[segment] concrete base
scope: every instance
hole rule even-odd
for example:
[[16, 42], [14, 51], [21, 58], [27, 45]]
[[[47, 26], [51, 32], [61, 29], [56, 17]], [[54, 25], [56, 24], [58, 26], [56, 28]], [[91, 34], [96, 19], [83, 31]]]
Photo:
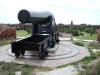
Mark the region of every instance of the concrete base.
[[[47, 56], [45, 60], [55, 60], [69, 58], [75, 56], [79, 54], [79, 50], [77, 46], [73, 45], [69, 45], [72, 44], [71, 42], [69, 43], [62, 41], [64, 42], [61, 42], [54, 47], [55, 48], [50, 48], [48, 49], [49, 53], [48, 58]], [[28, 60], [28, 58], [35, 59], [39, 60], [38, 55], [39, 54], [33, 51], [26, 51], [24, 56], [23, 57], [23, 58], [27, 58]], [[8, 49], [9, 53], [8, 51], [9, 55], [14, 56], [16, 56], [11, 52], [11, 48]]]
[[[67, 41], [61, 41], [60, 44], [56, 45], [56, 47], [49, 50], [52, 52], [50, 52], [48, 58], [47, 56], [46, 60], [40, 60], [37, 56], [33, 56], [35, 55], [33, 52], [33, 55], [31, 52], [27, 52], [24, 54], [26, 55], [17, 59], [15, 57], [13, 53], [11, 53], [11, 50], [10, 45], [5, 46], [1, 47], [0, 48], [0, 61], [11, 62], [13, 62], [21, 64], [26, 64], [45, 67], [50, 67], [54, 68], [58, 66], [59, 66], [73, 62], [80, 60], [85, 57], [90, 55], [90, 53], [89, 53], [87, 48], [79, 46], [73, 45], [71, 42]], [[31, 53], [32, 55], [30, 56]], [[54, 50], [56, 51], [53, 51]]]

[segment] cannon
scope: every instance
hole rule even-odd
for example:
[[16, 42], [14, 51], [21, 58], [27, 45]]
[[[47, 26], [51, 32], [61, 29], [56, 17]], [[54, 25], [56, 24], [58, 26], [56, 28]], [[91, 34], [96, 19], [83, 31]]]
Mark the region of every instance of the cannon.
[[59, 38], [58, 36], [59, 34], [56, 28], [56, 25], [54, 15], [53, 17], [52, 13], [48, 12], [34, 12], [26, 10], [21, 10], [20, 12], [19, 10], [18, 16], [18, 20], [22, 23], [32, 23], [32, 35], [23, 39], [15, 41], [11, 44], [12, 52], [13, 53], [15, 54], [16, 58], [19, 58], [20, 55], [24, 55], [26, 50], [33, 51], [37, 51], [38, 55], [40, 59], [45, 59], [46, 56], [48, 56], [48, 48], [53, 48], [57, 42], [58, 44], [59, 42]]

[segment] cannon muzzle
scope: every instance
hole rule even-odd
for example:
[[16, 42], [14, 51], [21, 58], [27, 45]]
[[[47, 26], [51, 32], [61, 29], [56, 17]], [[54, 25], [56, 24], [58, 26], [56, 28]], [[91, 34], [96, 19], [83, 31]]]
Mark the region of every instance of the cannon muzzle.
[[37, 24], [42, 23], [46, 23], [50, 21], [50, 19], [54, 16], [49, 12], [34, 12], [26, 10], [21, 10], [20, 12], [19, 10], [18, 17], [19, 21], [22, 23], [37, 23], [35, 24], [39, 23]]

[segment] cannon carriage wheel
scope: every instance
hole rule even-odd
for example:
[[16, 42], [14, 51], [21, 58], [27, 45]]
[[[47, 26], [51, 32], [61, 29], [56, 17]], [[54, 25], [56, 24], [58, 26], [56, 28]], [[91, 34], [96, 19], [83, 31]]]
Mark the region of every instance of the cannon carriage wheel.
[[21, 51], [22, 57], [23, 55], [24, 57], [25, 51], [23, 48]]
[[25, 50], [24, 49], [20, 49], [19, 51], [16, 50], [15, 54], [16, 58], [19, 58], [20, 55], [24, 56], [25, 52]]
[[40, 49], [39, 58], [41, 59], [45, 59], [46, 56], [48, 56], [47, 46], [44, 46], [49, 44], [46, 43], [42, 45], [41, 45]]
[[20, 52], [16, 51], [15, 54], [16, 58], [19, 58], [20, 54]]

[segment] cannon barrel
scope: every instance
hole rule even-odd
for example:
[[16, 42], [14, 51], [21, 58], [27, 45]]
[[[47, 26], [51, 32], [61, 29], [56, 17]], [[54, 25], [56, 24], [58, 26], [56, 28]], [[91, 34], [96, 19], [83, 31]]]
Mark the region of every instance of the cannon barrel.
[[18, 17], [18, 18], [21, 23], [45, 23], [49, 22], [52, 17], [53, 19], [53, 17], [52, 13], [48, 12], [34, 12], [26, 10], [21, 10], [20, 12], [19, 10]]

